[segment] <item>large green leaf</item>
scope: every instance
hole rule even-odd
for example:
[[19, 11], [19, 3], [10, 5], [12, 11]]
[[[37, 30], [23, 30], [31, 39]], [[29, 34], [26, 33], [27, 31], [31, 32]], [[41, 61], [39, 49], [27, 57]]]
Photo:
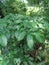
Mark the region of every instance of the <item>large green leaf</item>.
[[38, 41], [38, 42], [43, 43], [44, 43], [45, 39], [45, 38], [44, 34], [38, 32], [38, 34], [36, 31], [35, 36]]
[[26, 34], [26, 32], [25, 31], [21, 32], [17, 31], [15, 32], [15, 36], [19, 42], [20, 41], [23, 40]]
[[28, 63], [27, 62], [23, 62], [24, 65], [28, 65]]
[[30, 49], [32, 49], [34, 44], [33, 36], [29, 35], [27, 35], [27, 44]]
[[35, 65], [33, 62], [29, 61], [29, 64], [31, 65]]
[[7, 46], [7, 39], [5, 35], [1, 35], [0, 38], [0, 45], [4, 47]]

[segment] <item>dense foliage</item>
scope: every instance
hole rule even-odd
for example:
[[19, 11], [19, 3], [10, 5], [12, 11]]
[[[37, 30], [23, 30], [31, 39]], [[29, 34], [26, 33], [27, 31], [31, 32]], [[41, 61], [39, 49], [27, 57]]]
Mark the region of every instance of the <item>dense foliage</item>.
[[[1, 9], [4, 16], [10, 13], [15, 13], [13, 14], [17, 13], [21, 14], [25, 14], [26, 10], [26, 6], [23, 2], [16, 0], [5, 0], [5, 2], [3, 1], [4, 2], [0, 2], [0, 9]], [[11, 5], [11, 3], [12, 3], [12, 4]]]
[[[45, 9], [46, 8], [47, 8], [46, 4], [44, 3], [47, 3], [47, 6], [49, 1], [48, 0], [43, 2], [42, 1], [42, 0], [34, 1], [35, 0], [31, 1], [33, 0], [27, 1], [31, 3], [26, 4], [23, 2], [15, 0], [5, 0], [5, 2], [0, 3], [1, 6], [0, 7], [1, 10], [0, 11], [1, 12], [0, 17], [0, 65], [49, 65], [49, 55], [48, 57], [49, 51], [48, 53], [49, 49], [49, 20], [47, 16], [48, 15], [49, 15], [49, 14], [46, 14], [49, 12], [48, 10], [49, 10], [49, 9]], [[32, 5], [33, 2], [34, 4], [34, 8], [31, 9], [30, 7], [30, 10], [28, 10], [28, 6]], [[40, 4], [41, 2], [43, 3], [41, 4]], [[35, 7], [36, 5], [37, 7]], [[37, 8], [37, 10], [35, 9]]]

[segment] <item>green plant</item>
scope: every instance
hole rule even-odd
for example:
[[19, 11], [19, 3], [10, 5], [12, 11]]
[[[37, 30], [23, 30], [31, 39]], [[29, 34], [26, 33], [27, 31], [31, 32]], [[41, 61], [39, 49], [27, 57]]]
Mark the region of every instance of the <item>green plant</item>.
[[[6, 16], [2, 19], [0, 19], [0, 49], [2, 53], [2, 54], [4, 57], [5, 58], [4, 61], [6, 60], [7, 62], [8, 63], [4, 65], [9, 65], [7, 64], [12, 65], [17, 65], [15, 64], [19, 65], [17, 64], [21, 65], [23, 64], [26, 65], [36, 65], [36, 62], [40, 61], [38, 62], [44, 61], [45, 63], [45, 57], [44, 53], [46, 52], [43, 52], [45, 48], [45, 40], [47, 39], [48, 41], [49, 37], [49, 23], [44, 20], [44, 18], [38, 17], [33, 17], [33, 18], [28, 16], [17, 14], [10, 14]], [[43, 54], [43, 55], [40, 53], [41, 51]]]

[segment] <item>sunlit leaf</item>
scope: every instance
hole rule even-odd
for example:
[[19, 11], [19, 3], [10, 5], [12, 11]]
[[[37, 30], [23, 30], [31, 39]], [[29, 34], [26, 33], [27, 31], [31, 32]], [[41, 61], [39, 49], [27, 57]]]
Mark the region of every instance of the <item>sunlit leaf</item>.
[[21, 32], [17, 31], [16, 33], [15, 31], [15, 36], [19, 42], [20, 41], [23, 40], [26, 34], [26, 32], [25, 31]]
[[1, 35], [0, 38], [0, 45], [4, 47], [7, 46], [7, 39], [5, 35]]
[[32, 49], [34, 44], [33, 36], [29, 35], [27, 35], [27, 44], [30, 49]]

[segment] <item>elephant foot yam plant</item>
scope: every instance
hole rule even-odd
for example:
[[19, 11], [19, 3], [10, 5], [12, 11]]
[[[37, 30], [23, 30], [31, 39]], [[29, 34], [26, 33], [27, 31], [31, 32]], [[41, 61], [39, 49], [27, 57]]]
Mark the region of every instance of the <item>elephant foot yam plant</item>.
[[0, 19], [0, 64], [3, 65], [38, 65], [35, 63], [38, 63], [40, 65], [45, 65], [46, 61], [46, 57], [45, 44], [45, 40], [48, 40], [49, 38], [49, 22], [47, 22], [43, 19], [45, 18], [37, 17], [33, 17], [33, 18], [28, 16], [17, 14], [10, 14], [4, 17], [5, 18]]

